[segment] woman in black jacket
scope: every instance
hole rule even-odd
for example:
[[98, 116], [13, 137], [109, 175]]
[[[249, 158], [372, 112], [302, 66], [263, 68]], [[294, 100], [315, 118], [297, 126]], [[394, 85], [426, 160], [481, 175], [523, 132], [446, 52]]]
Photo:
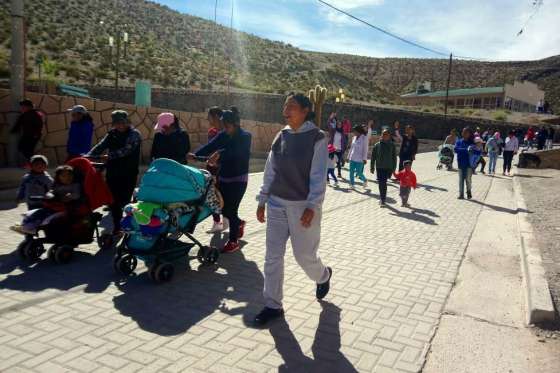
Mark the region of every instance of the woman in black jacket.
[[220, 166], [218, 173], [219, 189], [224, 199], [223, 216], [229, 220], [230, 229], [229, 239], [222, 252], [233, 252], [239, 250], [240, 246], [238, 241], [244, 234], [245, 221], [241, 220], [238, 215], [239, 206], [247, 188], [252, 135], [240, 127], [240, 117], [237, 108], [233, 107], [222, 112], [221, 120], [224, 126], [223, 130], [207, 144], [198, 149], [191, 157], [209, 159], [214, 163], [219, 160]]
[[150, 158], [152, 161], [156, 159], [163, 158], [171, 159], [183, 164], [187, 164], [187, 156], [190, 150], [190, 139], [188, 133], [180, 126], [178, 118], [173, 113], [161, 113], [158, 117], [157, 123], [155, 127], [156, 132], [152, 146]]
[[415, 135], [415, 131], [413, 127], [408, 124], [405, 128], [405, 135], [402, 139], [399, 155], [399, 171], [402, 171], [404, 168], [403, 161], [414, 161], [416, 155], [418, 151], [418, 140]]

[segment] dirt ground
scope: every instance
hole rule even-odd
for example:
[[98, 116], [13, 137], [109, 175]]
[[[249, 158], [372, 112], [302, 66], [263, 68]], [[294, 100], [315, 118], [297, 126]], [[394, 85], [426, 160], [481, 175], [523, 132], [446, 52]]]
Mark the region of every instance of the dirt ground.
[[532, 212], [528, 217], [535, 230], [537, 240], [540, 248], [548, 282], [550, 287], [552, 298], [556, 308], [557, 314], [556, 322], [551, 325], [544, 325], [543, 328], [549, 330], [542, 333], [549, 335], [555, 330], [554, 336], [560, 339], [560, 318], [558, 314], [560, 307], [560, 186], [560, 171], [549, 169], [540, 170], [528, 169], [518, 169], [522, 188], [522, 193], [527, 205], [528, 210]]

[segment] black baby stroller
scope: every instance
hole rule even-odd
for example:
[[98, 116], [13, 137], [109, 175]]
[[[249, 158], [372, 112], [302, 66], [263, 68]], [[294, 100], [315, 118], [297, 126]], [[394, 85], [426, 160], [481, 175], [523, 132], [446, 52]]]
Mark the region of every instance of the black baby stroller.
[[447, 169], [447, 170], [451, 170], [452, 168], [454, 157], [454, 146], [450, 144], [445, 144], [439, 147], [438, 158], [439, 161], [437, 166], [437, 170], [441, 170], [445, 165]]
[[71, 260], [75, 248], [80, 245], [92, 243], [96, 238], [98, 245], [102, 249], [112, 245], [112, 235], [101, 235], [98, 224], [102, 219], [102, 214], [93, 210], [112, 202], [112, 197], [100, 173], [96, 167], [101, 169], [102, 165], [96, 165], [84, 158], [76, 158], [67, 163], [73, 167], [75, 180], [81, 184], [83, 198], [70, 208], [65, 207], [42, 197], [31, 197], [36, 200], [43, 200], [45, 206], [59, 212], [46, 220], [39, 228], [35, 235], [26, 235], [24, 241], [18, 245], [18, 251], [21, 257], [28, 260], [34, 261], [39, 259], [45, 251], [44, 244], [52, 244], [48, 251], [48, 258], [57, 263], [66, 263]]
[[[198, 247], [197, 259], [202, 263], [216, 264], [220, 253], [217, 248], [204, 246], [192, 236], [197, 224], [212, 214], [221, 212], [222, 203], [220, 195], [214, 185], [212, 176], [206, 171], [183, 165], [168, 159], [158, 159], [153, 162], [143, 177], [137, 195], [138, 202], [125, 207], [121, 228], [126, 232], [122, 242], [117, 248], [117, 253], [113, 262], [115, 270], [124, 275], [130, 275], [136, 268], [139, 259], [145, 262], [150, 277], [157, 282], [167, 282], [173, 277], [174, 271], [173, 262], [186, 257], [194, 246]], [[184, 235], [192, 242], [185, 242], [178, 240]]]

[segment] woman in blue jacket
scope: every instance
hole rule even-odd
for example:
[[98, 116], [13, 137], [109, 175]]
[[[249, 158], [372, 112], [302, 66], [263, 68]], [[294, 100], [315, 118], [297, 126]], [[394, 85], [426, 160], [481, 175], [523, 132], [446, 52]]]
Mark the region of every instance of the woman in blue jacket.
[[239, 205], [246, 191], [248, 182], [249, 164], [252, 135], [240, 127], [240, 116], [237, 108], [233, 107], [222, 112], [221, 120], [224, 126], [223, 130], [207, 144], [203, 146], [195, 152], [194, 157], [210, 159], [214, 162], [219, 160], [220, 166], [218, 173], [219, 188], [224, 200], [224, 206], [221, 214], [229, 220], [230, 227], [229, 238], [222, 252], [233, 252], [240, 249], [239, 240], [244, 234], [245, 221], [241, 220], [238, 215]]
[[72, 121], [71, 121], [67, 144], [67, 152], [68, 156], [67, 161], [81, 156], [88, 153], [91, 149], [93, 132], [94, 126], [93, 121], [86, 108], [81, 105], [76, 105], [68, 110], [71, 114]]

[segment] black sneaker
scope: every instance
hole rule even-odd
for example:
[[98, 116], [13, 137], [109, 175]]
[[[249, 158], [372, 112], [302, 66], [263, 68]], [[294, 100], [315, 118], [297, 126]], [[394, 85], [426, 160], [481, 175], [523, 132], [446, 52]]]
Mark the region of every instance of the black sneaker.
[[472, 199], [472, 195], [471, 192], [467, 192], [467, 199], [470, 199], [468, 200]]
[[265, 307], [264, 307], [259, 314], [255, 316], [254, 321], [255, 325], [259, 326], [263, 326], [269, 322], [273, 320], [284, 316], [284, 309], [276, 309]]
[[464, 196], [463, 195], [459, 195], [457, 199], [462, 200], [464, 199]]
[[327, 281], [321, 284], [317, 284], [316, 293], [316, 298], [320, 300], [324, 298], [328, 293], [330, 289], [330, 281], [332, 277], [332, 268], [328, 267], [327, 268], [328, 272], [329, 270], [329, 277]]

